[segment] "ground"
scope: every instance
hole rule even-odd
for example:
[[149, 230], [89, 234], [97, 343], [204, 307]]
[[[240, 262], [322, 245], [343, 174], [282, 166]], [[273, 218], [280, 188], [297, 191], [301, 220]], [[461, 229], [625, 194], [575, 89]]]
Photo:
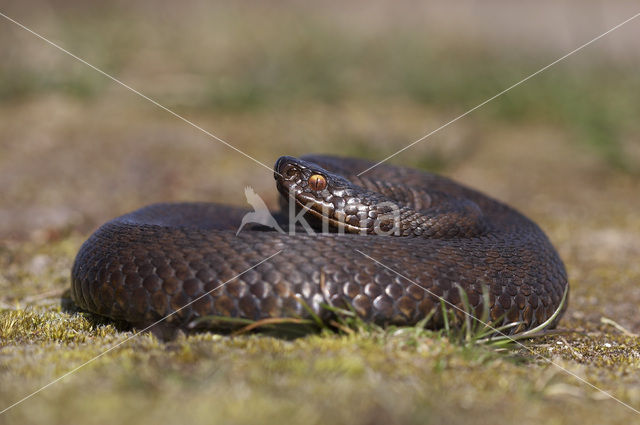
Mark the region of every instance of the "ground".
[[[0, 188], [0, 411], [48, 384], [53, 384], [0, 415], [0, 423], [354, 423], [631, 423], [640, 409], [640, 288], [640, 160], [637, 39], [638, 23], [631, 23], [392, 159], [392, 163], [434, 170], [481, 190], [516, 207], [541, 225], [566, 263], [571, 287], [569, 306], [557, 333], [500, 348], [466, 342], [453, 333], [368, 327], [346, 332], [325, 331], [295, 339], [256, 334], [233, 336], [202, 333], [164, 343], [147, 334], [137, 336], [111, 322], [73, 309], [67, 297], [70, 268], [79, 246], [101, 222], [155, 201], [206, 200], [243, 205], [245, 186], [250, 185], [274, 207], [277, 195], [269, 171], [0, 17]], [[264, 3], [213, 6], [200, 1], [183, 5], [117, 2], [99, 9], [68, 2], [41, 2], [32, 10], [10, 2], [2, 11], [270, 166], [278, 156], [320, 152], [382, 159], [634, 14], [627, 2], [567, 2], [561, 14], [549, 1], [534, 12], [495, 1], [482, 8], [437, 2], [429, 6], [393, 7], [377, 1], [368, 8]], [[572, 16], [562, 26], [558, 16]], [[580, 17], [571, 13], [580, 4]]]

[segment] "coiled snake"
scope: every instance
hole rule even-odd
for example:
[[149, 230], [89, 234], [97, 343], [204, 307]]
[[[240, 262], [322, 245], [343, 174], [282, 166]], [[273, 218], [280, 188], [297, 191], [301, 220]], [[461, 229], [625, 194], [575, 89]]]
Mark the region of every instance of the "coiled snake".
[[[72, 297], [79, 307], [98, 314], [144, 327], [170, 314], [164, 322], [169, 327], [184, 328], [201, 316], [226, 316], [256, 320], [277, 317], [309, 317], [308, 308], [325, 320], [333, 314], [325, 305], [351, 308], [364, 320], [382, 324], [413, 325], [433, 311], [440, 309], [440, 297], [462, 308], [461, 288], [474, 314], [479, 315], [485, 299], [489, 300], [491, 318], [502, 323], [518, 321], [521, 325], [510, 332], [528, 330], [546, 321], [558, 308], [569, 285], [563, 264], [555, 250], [539, 227], [514, 209], [443, 177], [412, 169], [381, 164], [359, 178], [355, 173], [372, 165], [362, 159], [310, 156], [300, 159], [281, 157], [275, 165], [275, 176], [284, 211], [274, 216], [286, 233], [262, 226], [248, 226], [235, 235], [246, 209], [210, 203], [169, 203], [148, 206], [105, 223], [82, 245], [72, 270]], [[288, 218], [301, 212], [310, 226], [289, 225]], [[438, 326], [442, 313], [432, 315], [431, 326]], [[296, 206], [289, 215], [287, 205]]]

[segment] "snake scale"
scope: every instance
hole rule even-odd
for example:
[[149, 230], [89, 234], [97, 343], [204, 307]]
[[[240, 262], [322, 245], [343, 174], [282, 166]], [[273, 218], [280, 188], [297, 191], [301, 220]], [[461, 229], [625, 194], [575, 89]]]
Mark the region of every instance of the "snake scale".
[[[168, 203], [151, 205], [106, 222], [81, 246], [72, 270], [72, 299], [84, 310], [142, 327], [168, 316], [162, 325], [174, 329], [186, 329], [196, 319], [209, 316], [224, 316], [254, 320], [285, 317], [310, 317], [309, 309], [325, 320], [335, 314], [326, 305], [353, 309], [361, 319], [379, 324], [412, 325], [434, 312], [428, 325], [436, 327], [443, 323], [439, 297], [480, 316], [488, 299], [490, 316], [497, 324], [521, 322], [511, 333], [533, 328], [550, 319], [569, 290], [565, 268], [554, 247], [536, 224], [505, 204], [444, 177], [418, 170], [382, 164], [359, 177], [355, 173], [374, 164], [361, 159], [314, 155], [300, 158], [280, 157], [273, 172], [281, 196], [282, 212], [273, 214], [286, 232], [258, 225], [247, 226], [236, 236], [242, 217], [252, 210], [211, 203]], [[315, 234], [288, 220], [294, 213], [309, 223]]]

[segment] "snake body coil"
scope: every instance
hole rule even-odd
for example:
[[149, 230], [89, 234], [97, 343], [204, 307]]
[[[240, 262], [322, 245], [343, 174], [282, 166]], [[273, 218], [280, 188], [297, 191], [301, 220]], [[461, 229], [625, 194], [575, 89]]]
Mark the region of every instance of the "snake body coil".
[[[365, 160], [312, 155], [303, 159], [281, 157], [275, 165], [275, 176], [286, 212], [288, 203], [296, 207], [295, 214], [304, 209], [306, 219], [315, 230], [325, 226], [325, 233], [309, 234], [298, 226], [295, 233], [283, 233], [260, 226], [246, 227], [236, 236], [242, 218], [250, 210], [208, 203], [180, 203], [151, 205], [103, 224], [81, 247], [72, 270], [72, 296], [77, 305], [91, 312], [144, 327], [170, 314], [165, 323], [180, 329], [202, 316], [226, 316], [256, 320], [275, 317], [308, 317], [307, 306], [324, 319], [333, 314], [322, 305], [351, 306], [362, 319], [380, 324], [414, 325], [436, 308], [430, 324], [437, 327], [442, 319], [438, 296], [463, 308], [462, 289], [474, 314], [479, 315], [487, 298], [491, 318], [501, 323], [522, 322], [512, 333], [532, 328], [548, 320], [558, 308], [568, 285], [564, 266], [550, 242], [537, 225], [513, 209], [482, 194], [443, 177], [416, 170], [388, 165], [377, 166], [360, 178], [354, 173], [373, 165]], [[288, 214], [281, 213], [277, 222], [287, 231]], [[276, 252], [282, 251], [271, 259], [251, 268]]]

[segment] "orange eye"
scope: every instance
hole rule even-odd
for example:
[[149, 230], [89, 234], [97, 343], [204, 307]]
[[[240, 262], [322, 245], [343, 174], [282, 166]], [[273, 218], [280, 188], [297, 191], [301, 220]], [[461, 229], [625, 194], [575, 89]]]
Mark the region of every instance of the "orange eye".
[[310, 177], [308, 181], [309, 185], [312, 189], [316, 191], [320, 191], [327, 187], [327, 182], [324, 176], [317, 174], [315, 174]]

